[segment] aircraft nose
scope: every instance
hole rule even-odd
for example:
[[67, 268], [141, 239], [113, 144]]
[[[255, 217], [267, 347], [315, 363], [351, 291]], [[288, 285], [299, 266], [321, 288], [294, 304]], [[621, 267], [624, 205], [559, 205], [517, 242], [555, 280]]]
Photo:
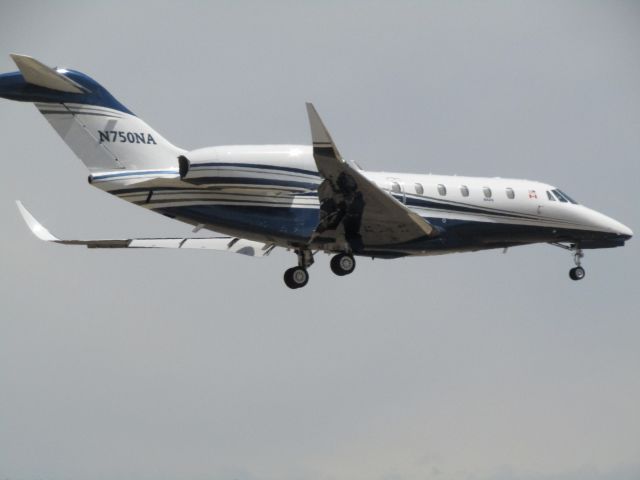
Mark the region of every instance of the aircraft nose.
[[622, 238], [627, 239], [632, 238], [633, 232], [629, 227], [614, 219], [608, 217], [608, 229]]
[[605, 215], [601, 214], [597, 214], [597, 222], [599, 228], [601, 229], [615, 234], [622, 239], [626, 240], [631, 238], [633, 235], [633, 231], [629, 227], [614, 219]]
[[633, 231], [630, 228], [623, 224], [619, 222], [616, 223], [618, 223], [620, 228], [618, 234], [626, 239], [630, 239], [633, 235]]

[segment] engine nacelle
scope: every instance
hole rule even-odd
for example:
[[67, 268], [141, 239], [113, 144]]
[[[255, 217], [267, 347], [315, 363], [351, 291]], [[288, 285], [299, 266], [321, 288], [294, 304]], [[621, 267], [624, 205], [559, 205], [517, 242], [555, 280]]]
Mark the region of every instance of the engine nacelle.
[[292, 145], [252, 145], [247, 146], [221, 146], [204, 148], [191, 151], [178, 157], [180, 178], [184, 181], [194, 184], [225, 188], [256, 188], [294, 191], [316, 189], [320, 183], [320, 179], [310, 146]]

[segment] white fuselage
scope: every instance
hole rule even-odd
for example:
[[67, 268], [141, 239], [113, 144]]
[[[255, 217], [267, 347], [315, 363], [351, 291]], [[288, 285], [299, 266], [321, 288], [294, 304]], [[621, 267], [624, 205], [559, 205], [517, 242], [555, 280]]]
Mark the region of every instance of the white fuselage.
[[82, 72], [50, 67], [26, 55], [11, 55], [20, 71], [0, 74], [0, 98], [33, 103], [88, 169], [91, 184], [120, 198], [183, 222], [235, 237], [230, 239], [212, 238], [97, 240], [59, 240], [44, 229], [20, 203], [20, 211], [33, 232], [44, 240], [67, 244], [79, 244], [94, 248], [214, 248], [248, 254], [268, 254], [276, 245], [295, 251], [298, 265], [285, 271], [284, 281], [291, 288], [300, 288], [307, 284], [314, 251], [335, 252], [329, 266], [339, 277], [352, 273], [355, 267], [354, 255], [382, 258], [461, 252], [547, 242], [573, 251], [576, 265], [569, 274], [576, 281], [586, 275], [580, 264], [583, 249], [623, 246], [633, 233], [626, 225], [575, 202], [564, 193], [548, 184], [525, 180], [376, 172], [367, 172], [344, 160], [313, 104], [306, 103], [312, 145], [240, 145], [211, 147], [187, 151], [172, 144], [109, 93], [103, 86]]
[[[309, 238], [317, 221], [318, 203], [317, 188], [321, 181], [310, 147], [297, 145], [260, 145], [256, 146], [224, 146], [199, 149], [186, 154], [191, 162], [191, 170], [182, 176], [178, 169], [117, 171], [95, 174], [90, 178], [93, 185], [131, 202], [201, 227], [259, 241], [268, 241], [284, 247]], [[493, 231], [501, 237], [508, 236], [509, 229], [520, 234], [514, 238], [514, 244], [555, 240], [550, 237], [524, 234], [540, 228], [547, 232], [562, 231], [599, 232], [614, 235], [632, 235], [631, 230], [619, 222], [589, 208], [573, 203], [554, 193], [557, 189], [551, 185], [534, 181], [511, 179], [361, 171], [364, 175], [419, 215], [440, 228], [445, 235], [451, 226], [464, 226], [465, 236], [475, 228], [490, 235]], [[497, 241], [480, 244], [453, 244], [450, 249], [411, 248], [405, 254], [443, 253], [447, 251], [487, 248], [509, 244], [508, 237]], [[234, 207], [240, 209], [235, 222], [228, 221], [227, 210]]]

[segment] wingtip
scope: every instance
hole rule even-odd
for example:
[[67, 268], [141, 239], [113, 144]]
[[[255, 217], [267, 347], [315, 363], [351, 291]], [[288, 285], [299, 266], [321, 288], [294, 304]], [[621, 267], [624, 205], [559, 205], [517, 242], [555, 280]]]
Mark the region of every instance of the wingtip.
[[305, 102], [305, 105], [308, 117], [311, 122], [311, 119], [318, 116], [317, 112], [312, 102]]
[[335, 151], [337, 157], [339, 155], [331, 137], [319, 114], [311, 102], [307, 102], [306, 104], [310, 129], [311, 130], [312, 142], [314, 146], [331, 146]]
[[32, 57], [28, 55], [21, 54], [15, 53], [10, 53], [9, 55], [18, 68], [19, 68], [27, 61], [32, 60], [30, 61], [34, 61], [36, 60]]
[[21, 215], [23, 219], [31, 231], [35, 236], [41, 240], [46, 241], [58, 241], [58, 239], [54, 236], [41, 224], [40, 224], [26, 208], [20, 200], [16, 200], [16, 204]]

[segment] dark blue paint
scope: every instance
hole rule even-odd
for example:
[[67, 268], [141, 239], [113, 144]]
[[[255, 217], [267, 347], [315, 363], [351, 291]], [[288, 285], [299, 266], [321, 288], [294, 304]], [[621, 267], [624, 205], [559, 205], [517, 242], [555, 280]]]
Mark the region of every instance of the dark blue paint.
[[[536, 243], [558, 242], [579, 243], [582, 248], [610, 248], [624, 245], [626, 237], [610, 233], [523, 225], [515, 225], [486, 222], [451, 220], [444, 221], [440, 218], [426, 218], [438, 229], [439, 235], [434, 238], [424, 238], [398, 245], [377, 246], [370, 248], [365, 247], [356, 253], [360, 255], [387, 258], [394, 258], [405, 255], [409, 252], [419, 253], [425, 251], [440, 252], [471, 251], [506, 247]], [[314, 232], [319, 219], [319, 210], [315, 208], [287, 208], [247, 206], [201, 205], [192, 206], [161, 208], [159, 212], [174, 218], [189, 220], [195, 223], [246, 232], [259, 235], [282, 239], [292, 243], [306, 243]]]
[[188, 219], [199, 224], [210, 225], [258, 234], [282, 238], [292, 242], [301, 242], [306, 243], [314, 231], [319, 220], [319, 208], [282, 208], [250, 206], [202, 205], [194, 206], [169, 207], [156, 210], [171, 217]]
[[74, 103], [99, 106], [109, 108], [133, 115], [131, 111], [124, 106], [103, 87], [90, 77], [78, 71], [70, 70], [63, 74], [89, 91], [85, 93], [67, 93], [38, 86], [27, 83], [19, 71], [10, 73], [0, 74], [0, 97], [18, 101], [31, 102], [66, 103]]

